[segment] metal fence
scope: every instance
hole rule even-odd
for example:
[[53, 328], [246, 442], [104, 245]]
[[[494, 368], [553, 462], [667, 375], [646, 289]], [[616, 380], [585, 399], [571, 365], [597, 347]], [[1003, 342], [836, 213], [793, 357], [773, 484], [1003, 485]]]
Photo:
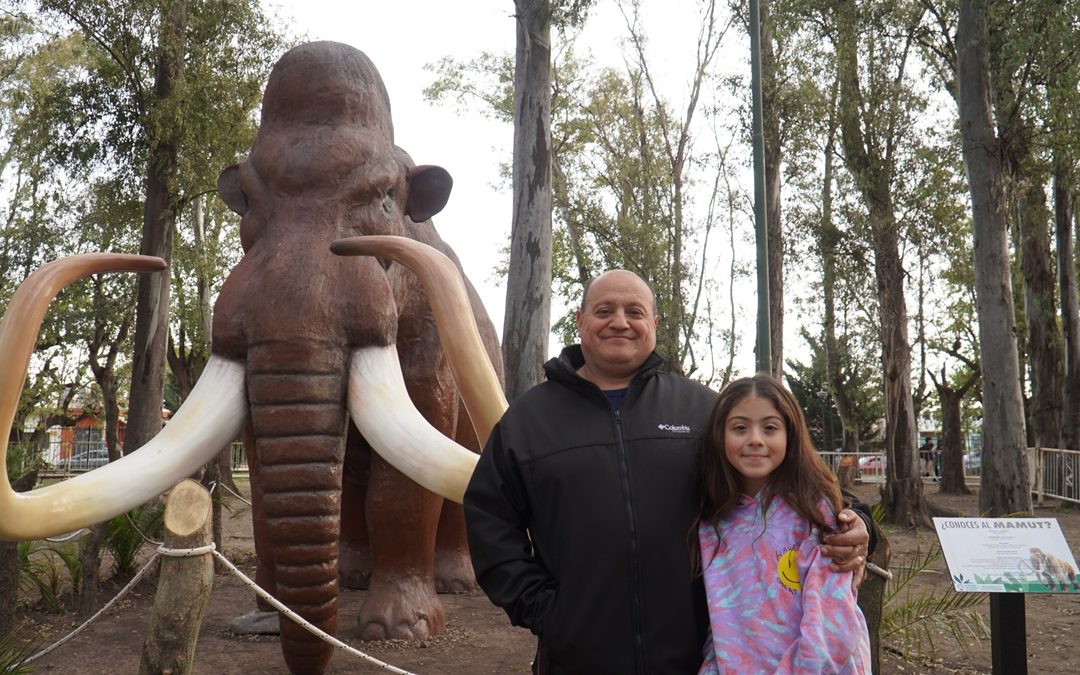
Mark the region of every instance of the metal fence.
[[1080, 486], [1077, 481], [1080, 476], [1080, 451], [1063, 449], [1027, 448], [1029, 475], [1032, 481], [1032, 493], [1036, 497], [1037, 503], [1041, 505], [1047, 497], [1080, 504]]
[[[886, 453], [882, 452], [856, 453], [834, 452], [820, 452], [818, 453], [835, 474], [839, 475], [841, 466], [846, 466], [853, 463], [857, 466], [854, 478], [869, 483], [884, 483], [886, 479]], [[967, 453], [964, 458], [964, 467], [965, 481], [971, 483], [977, 483], [980, 477], [981, 469], [981, 455], [977, 453]], [[924, 483], [936, 483], [939, 479], [937, 475], [923, 476]]]
[[249, 469], [242, 441], [235, 441], [230, 445], [231, 457], [232, 472], [247, 472]]

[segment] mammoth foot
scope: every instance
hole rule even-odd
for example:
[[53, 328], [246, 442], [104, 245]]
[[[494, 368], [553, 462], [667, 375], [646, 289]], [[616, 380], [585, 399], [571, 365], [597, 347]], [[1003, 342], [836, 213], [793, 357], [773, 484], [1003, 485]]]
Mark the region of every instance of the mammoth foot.
[[399, 578], [392, 580], [373, 578], [371, 586], [357, 619], [359, 639], [366, 641], [390, 639], [422, 640], [445, 632], [444, 610], [436, 595], [433, 584], [429, 581], [406, 578]]
[[436, 552], [435, 563], [435, 587], [438, 593], [467, 593], [479, 591], [479, 587], [475, 579], [470, 559], [467, 552], [456, 550], [441, 550]]

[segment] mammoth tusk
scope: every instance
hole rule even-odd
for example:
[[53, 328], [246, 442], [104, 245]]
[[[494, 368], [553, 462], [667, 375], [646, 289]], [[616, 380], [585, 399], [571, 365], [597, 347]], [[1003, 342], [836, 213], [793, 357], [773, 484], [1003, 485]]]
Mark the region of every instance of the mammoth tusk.
[[197, 383], [183, 405], [157, 436], [136, 451], [104, 466], [68, 480], [25, 493], [14, 493], [5, 477], [1, 488], [6, 488], [0, 496], [0, 539], [23, 540], [47, 537], [94, 524], [123, 513], [156, 497], [195, 472], [237, 437], [247, 417], [243, 365], [234, 361], [212, 355]]
[[331, 251], [340, 255], [369, 255], [389, 258], [406, 266], [416, 274], [424, 286], [436, 320], [436, 325], [460, 394], [471, 419], [479, 441], [483, 445], [508, 405], [503, 391], [480, 337], [464, 283], [458, 268], [448, 257], [426, 244], [404, 237], [373, 235], [338, 240], [331, 244]]
[[384, 347], [372, 347], [355, 350], [352, 354], [348, 395], [348, 409], [354, 424], [376, 451], [390, 464], [423, 487], [458, 503], [462, 502], [466, 486], [478, 459], [478, 455], [457, 444], [430, 425], [416, 409], [406, 390], [396, 349], [393, 345]]

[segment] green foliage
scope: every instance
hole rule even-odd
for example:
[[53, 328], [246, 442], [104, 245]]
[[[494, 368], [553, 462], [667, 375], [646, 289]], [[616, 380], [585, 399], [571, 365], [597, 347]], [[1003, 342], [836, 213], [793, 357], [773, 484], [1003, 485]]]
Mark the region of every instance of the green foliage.
[[163, 535], [163, 527], [164, 505], [152, 503], [143, 505], [110, 520], [107, 525], [104, 545], [113, 557], [115, 564], [115, 574], [126, 575], [134, 572], [138, 554], [144, 544], [150, 540], [160, 540]]
[[[816, 445], [822, 450], [830, 450], [843, 444], [843, 426], [834, 406], [825, 370], [825, 350], [822, 342], [804, 330], [803, 337], [811, 351], [811, 361], [808, 365], [795, 360], [787, 360], [787, 381], [804, 411]], [[877, 436], [879, 422], [884, 414], [885, 404], [880, 385], [880, 373], [875, 356], [867, 344], [856, 350], [851, 346], [855, 341], [850, 335], [838, 340], [842, 378], [851, 409], [851, 415], [856, 422], [859, 439], [864, 442]]]
[[[730, 346], [734, 336], [714, 327], [708, 313], [712, 305], [705, 278], [707, 244], [720, 188], [697, 204], [690, 188], [698, 183], [719, 186], [724, 158], [693, 147], [691, 125], [696, 113], [700, 117], [714, 113], [698, 94], [709, 89], [707, 76], [724, 28], [724, 19], [710, 11], [711, 3], [702, 4], [696, 72], [691, 71], [687, 105], [668, 102], [652, 78], [643, 48], [645, 33], [636, 2], [620, 5], [627, 23], [626, 51], [623, 68], [602, 68], [581, 55], [572, 32], [562, 30], [552, 73], [553, 286], [569, 311], [554, 317], [554, 330], [568, 343], [577, 334], [574, 316], [585, 281], [607, 269], [625, 268], [638, 274], [653, 286], [658, 304], [657, 347], [673, 369], [692, 374], [699, 366], [695, 349]], [[428, 69], [436, 74], [436, 81], [424, 91], [430, 101], [453, 101], [459, 108], [473, 108], [502, 121], [513, 121], [513, 57], [485, 54], [464, 63], [445, 58]], [[563, 10], [589, 3], [557, 3]]]
[[[17, 549], [20, 573], [20, 589], [24, 592], [36, 592], [42, 605], [51, 612], [61, 612], [63, 608], [60, 598], [65, 580], [62, 569], [72, 569], [68, 562], [70, 556], [63, 546], [54, 546], [44, 541], [25, 541], [18, 543]], [[74, 569], [78, 569], [77, 554]]]
[[0, 675], [25, 675], [33, 672], [32, 668], [26, 664], [27, 659], [33, 654], [38, 643], [38, 638], [29, 634], [29, 629], [17, 628], [0, 637]]
[[900, 656], [909, 661], [917, 661], [934, 654], [935, 633], [943, 631], [953, 638], [965, 653], [970, 641], [986, 638], [990, 632], [976, 608], [987, 601], [984, 593], [960, 593], [951, 588], [916, 595], [912, 587], [914, 580], [922, 574], [934, 573], [933, 568], [943, 555], [936, 541], [925, 551], [917, 547], [908, 562], [894, 572], [894, 578], [888, 582], [885, 593], [881, 632], [881, 640], [889, 642]]

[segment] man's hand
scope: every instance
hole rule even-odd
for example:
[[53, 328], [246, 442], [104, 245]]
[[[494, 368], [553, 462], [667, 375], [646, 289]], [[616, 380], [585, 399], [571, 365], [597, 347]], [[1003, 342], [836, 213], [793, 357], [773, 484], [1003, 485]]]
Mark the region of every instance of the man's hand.
[[853, 586], [857, 587], [862, 580], [866, 560], [869, 535], [864, 521], [850, 509], [843, 509], [837, 516], [838, 532], [824, 537], [824, 543], [821, 547], [821, 554], [832, 559], [831, 567], [833, 571], [854, 573]]

